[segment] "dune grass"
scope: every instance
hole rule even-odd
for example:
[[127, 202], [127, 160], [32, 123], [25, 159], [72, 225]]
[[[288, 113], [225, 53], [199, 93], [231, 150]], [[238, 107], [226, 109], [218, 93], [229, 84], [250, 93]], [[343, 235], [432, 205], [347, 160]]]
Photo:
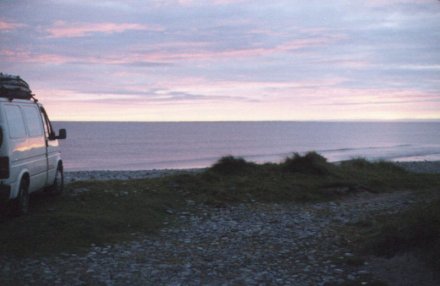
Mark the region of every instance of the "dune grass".
[[[398, 190], [433, 190], [440, 187], [440, 179], [438, 175], [428, 174], [419, 174], [411, 173], [389, 162], [370, 162], [364, 159], [356, 159], [336, 164], [329, 163], [325, 158], [314, 152], [310, 152], [303, 155], [295, 154], [279, 164], [273, 164], [269, 163], [260, 165], [246, 162], [241, 158], [227, 157], [227, 161], [219, 160], [214, 166], [198, 176], [180, 176], [173, 178], [181, 187], [189, 192], [194, 196], [199, 196], [202, 201], [209, 202], [220, 202], [238, 201], [243, 202], [251, 200], [266, 202], [303, 201], [325, 200], [338, 197], [343, 193], [349, 193], [363, 190], [377, 193]], [[237, 163], [231, 163], [234, 159]]]
[[384, 162], [372, 163], [362, 159], [358, 159], [335, 165], [330, 163], [317, 153], [312, 152], [304, 155], [295, 154], [279, 164], [268, 163], [259, 165], [242, 159], [230, 156], [222, 158], [210, 168], [200, 173], [168, 176], [163, 178], [120, 181], [80, 181], [68, 185], [64, 194], [58, 197], [40, 195], [33, 198], [29, 215], [17, 218], [4, 218], [0, 225], [0, 253], [25, 256], [45, 254], [55, 254], [64, 251], [79, 251], [88, 247], [92, 244], [98, 245], [133, 239], [136, 235], [155, 232], [168, 221], [172, 221], [174, 213], [185, 206], [185, 201], [191, 200], [197, 203], [220, 206], [231, 203], [244, 202], [303, 202], [328, 200], [338, 198], [349, 193], [366, 191], [375, 192], [384, 192], [398, 190], [425, 190], [440, 189], [440, 179], [438, 175], [408, 173], [392, 164]]
[[213, 172], [224, 175], [229, 175], [236, 176], [246, 174], [256, 169], [257, 168], [257, 164], [244, 160], [243, 158], [230, 156], [226, 156], [219, 159], [210, 169]]

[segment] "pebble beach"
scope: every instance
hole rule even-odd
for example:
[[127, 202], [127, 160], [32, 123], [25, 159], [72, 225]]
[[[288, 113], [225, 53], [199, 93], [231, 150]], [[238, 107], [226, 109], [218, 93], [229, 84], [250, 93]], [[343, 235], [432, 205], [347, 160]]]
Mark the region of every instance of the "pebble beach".
[[[65, 171], [65, 182], [68, 183], [80, 180], [127, 180], [132, 179], [155, 178], [163, 176], [180, 174], [201, 172], [205, 170], [204, 168], [196, 168], [194, 169], [172, 169], [150, 170], [120, 171], [109, 171], [105, 170], [95, 171]], [[401, 167], [410, 172], [425, 173], [440, 173], [440, 161], [413, 161], [409, 162], [394, 162], [396, 165]]]
[[[165, 227], [158, 234], [119, 244], [91, 246], [85, 254], [65, 253], [55, 256], [21, 259], [0, 256], [0, 285], [174, 285], [319, 285], [323, 286], [340, 285], [420, 285], [431, 286], [438, 285], [434, 274], [426, 269], [414, 256], [398, 257], [398, 261], [368, 257], [358, 258], [349, 246], [350, 237], [339, 231], [345, 227], [361, 223], [376, 215], [391, 215], [408, 208], [424, 199], [407, 192], [375, 195], [365, 192], [337, 202], [326, 202], [310, 204], [271, 204], [261, 203], [232, 205], [221, 208], [193, 205], [191, 212], [183, 211], [176, 213], [179, 222], [178, 226]], [[405, 280], [408, 284], [401, 284], [402, 275], [406, 275]], [[379, 279], [388, 284], [372, 284]]]
[[120, 171], [101, 170], [99, 171], [65, 171], [64, 176], [65, 182], [68, 183], [76, 181], [91, 180], [128, 180], [133, 179], [156, 178], [171, 175], [183, 174], [190, 173], [194, 173], [203, 171], [205, 169], [184, 169], [180, 170], [176, 169], [163, 169], [161, 170], [150, 170]]
[[407, 171], [419, 173], [436, 173], [436, 174], [440, 173], [440, 161], [413, 161], [409, 162], [395, 162], [395, 164], [407, 170]]

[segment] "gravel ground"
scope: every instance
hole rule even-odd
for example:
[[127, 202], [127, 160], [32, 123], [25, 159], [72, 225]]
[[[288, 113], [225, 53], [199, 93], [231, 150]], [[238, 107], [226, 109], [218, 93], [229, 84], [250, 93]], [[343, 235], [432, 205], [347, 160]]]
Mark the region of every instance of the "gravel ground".
[[[347, 238], [339, 231], [340, 227], [357, 223], [367, 219], [371, 215], [395, 213], [421, 200], [410, 193], [399, 192], [390, 194], [375, 195], [368, 193], [359, 194], [340, 201], [310, 204], [241, 204], [218, 208], [194, 205], [191, 201], [187, 201], [190, 212], [181, 212], [177, 214], [180, 222], [177, 226], [165, 228], [156, 235], [117, 245], [91, 246], [86, 254], [63, 253], [58, 256], [19, 260], [0, 256], [0, 285], [337, 285], [349, 282], [353, 285], [370, 285], [375, 278], [386, 278], [378, 263], [361, 260], [352, 253], [345, 243]], [[439, 285], [414, 281], [417, 283], [405, 285]], [[421, 277], [425, 280], [430, 274], [422, 273]]]
[[[364, 192], [339, 201], [310, 204], [241, 204], [218, 208], [195, 205], [192, 201], [187, 202], [189, 211], [177, 213], [178, 226], [170, 226], [163, 229], [158, 234], [143, 237], [133, 241], [116, 245], [96, 246], [92, 245], [86, 253], [62, 253], [57, 256], [20, 259], [0, 255], [0, 285], [342, 285], [370, 285], [376, 278], [392, 285], [440, 285], [426, 269], [412, 256], [390, 260], [374, 258], [357, 258], [346, 244], [347, 238], [340, 230], [346, 226], [369, 220], [372, 215], [396, 213], [423, 199], [407, 192], [400, 192], [380, 195]], [[184, 170], [66, 172], [66, 181], [85, 180], [129, 179], [161, 176], [185, 172], [198, 172], [202, 169]], [[440, 170], [440, 162], [427, 163], [403, 163], [403, 167], [413, 171], [436, 172]], [[411, 270], [417, 269], [413, 276]]]

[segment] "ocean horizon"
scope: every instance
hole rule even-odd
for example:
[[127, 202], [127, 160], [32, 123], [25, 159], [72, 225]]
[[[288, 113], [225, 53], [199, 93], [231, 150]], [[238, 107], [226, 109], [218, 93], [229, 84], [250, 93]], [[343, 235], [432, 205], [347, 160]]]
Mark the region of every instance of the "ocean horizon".
[[96, 170], [137, 170], [203, 168], [211, 165], [223, 156], [231, 155], [244, 158], [257, 163], [272, 162], [279, 162], [295, 152], [302, 153], [314, 150], [333, 162], [362, 157], [372, 160], [408, 161], [440, 161], [440, 121], [430, 120], [396, 121], [360, 121], [228, 121], [192, 122], [144, 122], [60, 121], [54, 122], [55, 129], [66, 128], [68, 137], [60, 142], [65, 169], [69, 171]]

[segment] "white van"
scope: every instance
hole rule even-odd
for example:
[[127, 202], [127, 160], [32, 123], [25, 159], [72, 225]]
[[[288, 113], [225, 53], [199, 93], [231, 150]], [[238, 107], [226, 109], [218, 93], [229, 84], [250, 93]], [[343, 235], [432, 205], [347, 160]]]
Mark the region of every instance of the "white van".
[[[20, 215], [28, 212], [29, 204], [29, 194], [39, 190], [48, 190], [54, 193], [62, 193], [64, 181], [63, 170], [63, 164], [60, 153], [58, 139], [66, 139], [66, 130], [61, 128], [57, 137], [54, 132], [48, 117], [43, 107], [33, 96], [30, 90], [26, 90], [27, 84], [18, 77], [9, 76], [0, 73], [0, 201], [4, 207], [8, 201], [13, 214]], [[26, 86], [18, 86], [17, 81], [21, 84]]]

